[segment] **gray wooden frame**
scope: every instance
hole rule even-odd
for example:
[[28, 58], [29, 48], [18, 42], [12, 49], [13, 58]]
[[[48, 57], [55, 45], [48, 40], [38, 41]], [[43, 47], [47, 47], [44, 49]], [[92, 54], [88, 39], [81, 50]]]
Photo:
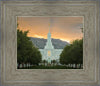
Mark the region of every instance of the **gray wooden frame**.
[[[45, 2], [47, 1], [36, 2], [32, 1], [28, 2], [18, 2], [16, 1], [10, 2], [4, 1], [6, 2], [2, 2], [2, 21], [1, 26], [2, 24], [1, 31], [2, 35], [1, 36], [1, 69], [2, 69], [1, 73], [2, 77], [1, 76], [2, 82], [2, 84], [6, 85], [11, 84], [27, 84], [34, 85], [32, 84], [45, 85], [43, 84], [50, 85], [48, 84], [57, 85], [98, 85], [100, 84], [100, 80], [99, 75], [100, 77], [100, 73], [99, 66], [100, 68], [99, 59], [99, 12], [98, 2], [96, 1], [88, 1], [90, 2], [84, 1], [76, 1], [78, 2], [72, 1], [59, 1]], [[48, 70], [41, 69], [37, 70], [35, 69], [33, 70], [26, 70], [28, 69], [22, 70], [18, 70], [16, 69], [17, 49], [17, 42], [16, 23], [16, 16], [70, 16], [84, 16], [84, 50], [83, 48], [84, 54], [84, 68], [75, 70], [74, 69], [52, 70], [54, 69]]]

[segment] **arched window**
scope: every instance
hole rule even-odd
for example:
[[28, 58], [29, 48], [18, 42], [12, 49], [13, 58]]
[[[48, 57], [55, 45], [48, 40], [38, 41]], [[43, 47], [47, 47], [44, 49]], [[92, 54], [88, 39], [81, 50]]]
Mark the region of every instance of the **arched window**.
[[51, 56], [51, 51], [48, 51], [48, 56]]

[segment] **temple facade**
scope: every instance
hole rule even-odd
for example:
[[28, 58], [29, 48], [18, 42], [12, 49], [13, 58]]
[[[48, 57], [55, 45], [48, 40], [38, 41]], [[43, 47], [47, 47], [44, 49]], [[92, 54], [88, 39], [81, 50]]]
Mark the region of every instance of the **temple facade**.
[[45, 46], [44, 49], [39, 49], [42, 55], [42, 60], [45, 60], [49, 63], [51, 63], [51, 60], [55, 60], [59, 62], [60, 55], [63, 50], [64, 49], [54, 49], [54, 46], [52, 45], [51, 36], [50, 29], [47, 36], [47, 41]]

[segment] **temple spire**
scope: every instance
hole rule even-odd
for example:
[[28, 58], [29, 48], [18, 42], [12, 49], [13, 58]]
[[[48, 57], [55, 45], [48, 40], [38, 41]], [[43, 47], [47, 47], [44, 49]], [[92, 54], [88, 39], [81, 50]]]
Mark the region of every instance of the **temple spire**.
[[52, 45], [51, 36], [51, 29], [52, 23], [52, 19], [50, 19], [49, 31], [47, 36], [47, 40], [46, 44], [45, 49], [54, 49], [54, 46]]
[[54, 19], [50, 18], [49, 29], [49, 33], [51, 33], [51, 31], [53, 20]]
[[50, 27], [49, 29], [49, 33], [51, 33]]

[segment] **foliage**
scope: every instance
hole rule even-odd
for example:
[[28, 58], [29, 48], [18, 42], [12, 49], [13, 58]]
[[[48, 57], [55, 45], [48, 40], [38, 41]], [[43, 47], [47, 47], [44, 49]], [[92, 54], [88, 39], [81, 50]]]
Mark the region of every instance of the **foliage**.
[[[24, 67], [19, 69], [77, 69], [75, 68], [65, 66], [57, 65], [50, 66], [40, 65], [38, 66], [34, 65], [36, 66]], [[76, 68], [79, 69], [81, 68]]]
[[66, 46], [62, 52], [60, 56], [60, 63], [63, 64], [83, 64], [83, 39], [79, 40], [72, 41], [74, 42], [71, 44]]
[[24, 32], [18, 29], [17, 30], [17, 61], [19, 65], [21, 64], [28, 63], [36, 65], [38, 65], [38, 64], [41, 60], [41, 54], [39, 50], [33, 45], [32, 40], [31, 42], [29, 37], [27, 37], [28, 31], [24, 31]]

